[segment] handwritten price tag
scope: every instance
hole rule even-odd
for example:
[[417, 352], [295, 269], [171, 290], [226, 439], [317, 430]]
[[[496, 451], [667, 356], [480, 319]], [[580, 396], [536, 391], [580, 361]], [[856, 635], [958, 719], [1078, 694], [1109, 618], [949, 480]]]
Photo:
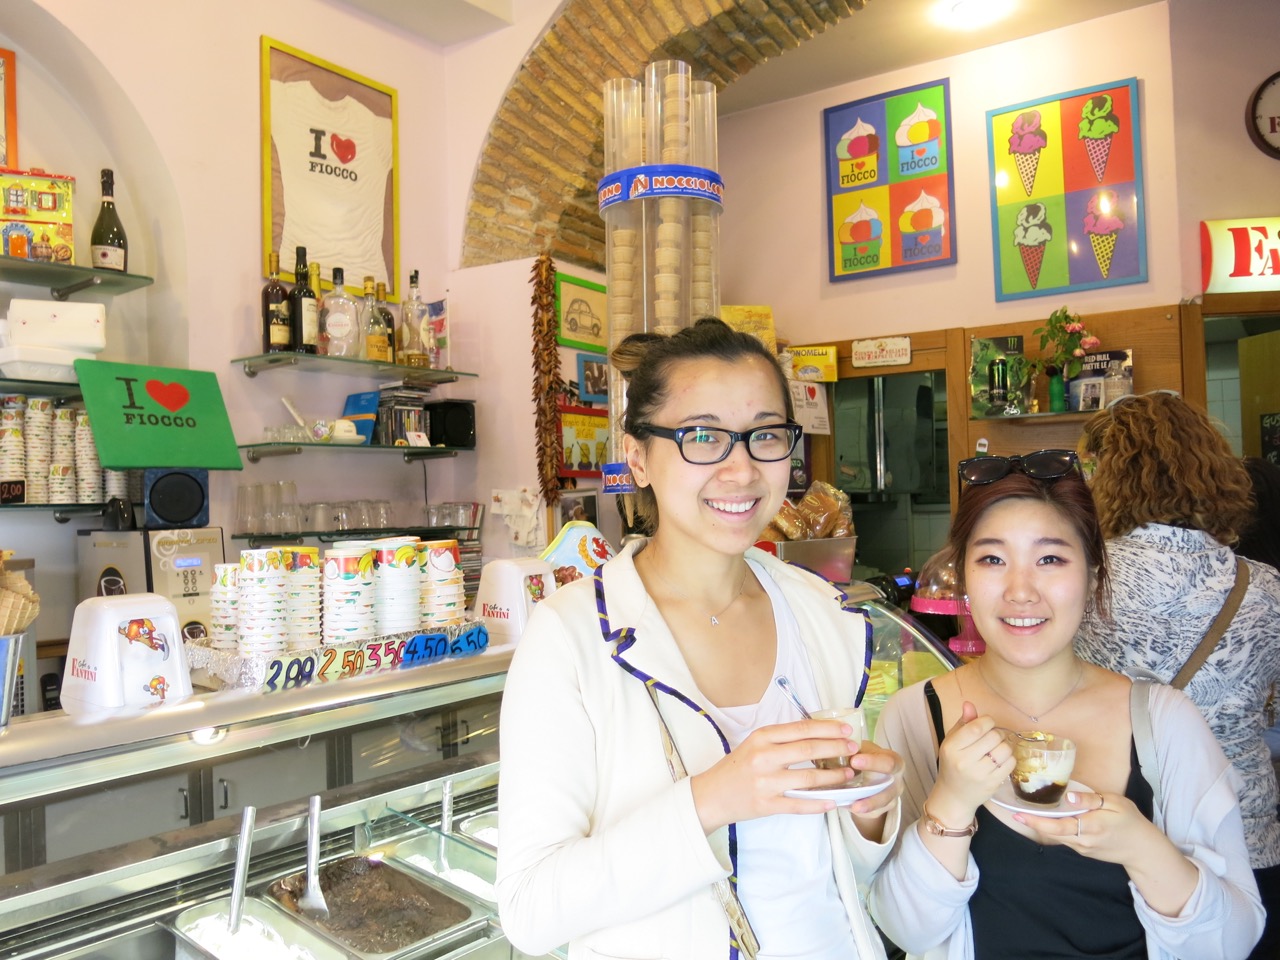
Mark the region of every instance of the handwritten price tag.
[[331, 682], [383, 671], [424, 666], [447, 659], [469, 657], [483, 652], [488, 647], [488, 630], [479, 622], [452, 639], [445, 633], [415, 635], [406, 639], [379, 639], [360, 644], [326, 647], [270, 661], [263, 686], [269, 690], [288, 689], [316, 682]]

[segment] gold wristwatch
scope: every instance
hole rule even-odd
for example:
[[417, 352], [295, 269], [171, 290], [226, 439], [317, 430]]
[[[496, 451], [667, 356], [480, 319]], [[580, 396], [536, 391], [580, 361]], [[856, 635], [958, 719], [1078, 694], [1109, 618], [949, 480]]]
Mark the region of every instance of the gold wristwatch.
[[976, 816], [967, 827], [959, 829], [949, 828], [929, 813], [926, 805], [922, 805], [923, 816], [925, 828], [929, 834], [942, 837], [961, 838], [971, 837], [978, 831], [978, 822]]

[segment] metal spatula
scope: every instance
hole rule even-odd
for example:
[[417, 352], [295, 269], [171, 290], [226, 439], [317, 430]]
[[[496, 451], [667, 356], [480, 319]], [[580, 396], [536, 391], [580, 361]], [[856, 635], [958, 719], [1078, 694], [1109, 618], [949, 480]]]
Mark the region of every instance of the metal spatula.
[[308, 821], [305, 880], [305, 889], [297, 901], [300, 912], [305, 916], [315, 919], [327, 919], [330, 913], [320, 886], [318, 871], [319, 864], [320, 814], [321, 797], [314, 794], [310, 799]]

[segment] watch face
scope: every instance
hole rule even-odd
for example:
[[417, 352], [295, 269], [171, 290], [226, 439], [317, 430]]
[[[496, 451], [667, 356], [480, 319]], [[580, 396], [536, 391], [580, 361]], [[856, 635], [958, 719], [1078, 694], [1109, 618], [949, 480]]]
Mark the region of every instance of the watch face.
[[1247, 122], [1250, 135], [1256, 145], [1265, 153], [1280, 160], [1280, 71], [1267, 79], [1258, 87], [1249, 102]]

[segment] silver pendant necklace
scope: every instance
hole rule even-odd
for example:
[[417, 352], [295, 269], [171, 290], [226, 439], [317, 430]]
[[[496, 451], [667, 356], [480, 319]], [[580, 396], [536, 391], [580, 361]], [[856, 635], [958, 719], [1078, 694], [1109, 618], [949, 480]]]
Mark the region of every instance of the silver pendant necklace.
[[1073, 685], [1064, 696], [1047, 709], [1043, 710], [1040, 715], [1033, 715], [1014, 704], [990, 683], [986, 678], [981, 665], [981, 657], [975, 663], [976, 669], [985, 686], [1000, 699], [1019, 713], [1028, 718], [1033, 722], [1038, 724], [1041, 719], [1063, 704], [1078, 688], [1083, 677], [1083, 663], [1079, 663], [1077, 677]]
[[[744, 560], [744, 571], [737, 590], [727, 605], [717, 613], [709, 614], [710, 626], [720, 626], [720, 620], [737, 601], [743, 593], [747, 576], [750, 571]], [[690, 598], [673, 587], [658, 568], [655, 562], [651, 559], [647, 564], [666, 588], [678, 598], [686, 603], [694, 603]]]

